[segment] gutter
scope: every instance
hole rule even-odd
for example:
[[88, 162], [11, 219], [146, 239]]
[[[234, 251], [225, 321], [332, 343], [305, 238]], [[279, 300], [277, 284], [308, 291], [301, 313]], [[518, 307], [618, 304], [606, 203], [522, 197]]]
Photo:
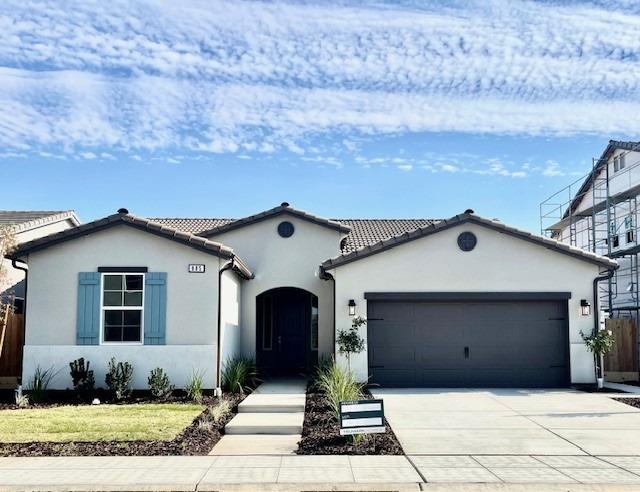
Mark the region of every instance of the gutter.
[[[592, 334], [596, 334], [600, 328], [600, 311], [598, 291], [598, 284], [602, 281], [611, 279], [614, 275], [616, 269], [609, 269], [606, 274], [600, 275], [593, 280], [593, 329]], [[595, 356], [594, 358], [596, 382], [597, 382], [599, 378], [604, 378], [603, 362], [605, 358], [601, 357], [598, 361]]]
[[[25, 340], [26, 338], [26, 331], [27, 309], [27, 301], [28, 279], [28, 272], [27, 263], [23, 261], [12, 258], [11, 261], [12, 267], [16, 269], [24, 272], [24, 288], [23, 311], [23, 320], [25, 332]], [[18, 379], [18, 384], [21, 385], [22, 383], [22, 375], [21, 373]], [[15, 262], [19, 261], [25, 266], [20, 266]], [[24, 342], [21, 348], [21, 352], [24, 347]], [[22, 359], [22, 353], [21, 356]]]

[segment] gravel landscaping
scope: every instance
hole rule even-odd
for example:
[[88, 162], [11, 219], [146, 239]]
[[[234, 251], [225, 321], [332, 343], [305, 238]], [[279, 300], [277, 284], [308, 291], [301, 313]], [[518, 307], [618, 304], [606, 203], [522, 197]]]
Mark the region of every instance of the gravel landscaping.
[[[321, 393], [310, 387], [307, 391], [305, 413], [302, 435], [297, 454], [304, 455], [404, 455], [402, 448], [391, 428], [385, 419], [386, 434], [364, 435], [359, 442], [355, 443], [352, 436], [339, 436], [339, 425], [326, 397]], [[365, 398], [372, 398], [370, 393], [366, 391]]]
[[[101, 424], [104, 429], [104, 440], [97, 434], [91, 434], [92, 441], [76, 440], [61, 442], [54, 440], [47, 440], [28, 442], [0, 442], [0, 457], [17, 456], [140, 456], [167, 455], [207, 455], [222, 436], [223, 428], [237, 410], [237, 406], [245, 396], [230, 394], [224, 397], [229, 400], [232, 411], [214, 421], [211, 410], [219, 404], [219, 399], [212, 397], [205, 397], [201, 412], [195, 411], [196, 419], [188, 418], [190, 423], [170, 439], [149, 439], [131, 440], [113, 439], [115, 430], [127, 423], [118, 420], [116, 411], [113, 415], [111, 423], [103, 418]], [[88, 410], [95, 409], [104, 413], [104, 407], [118, 407], [125, 410], [128, 417], [137, 405], [132, 404], [89, 406], [91, 405], [70, 405], [66, 403], [50, 403], [33, 406], [26, 410], [16, 410], [15, 405], [4, 405], [0, 413], [0, 421], [4, 412], [26, 412], [30, 410], [41, 411], [48, 409], [63, 411], [68, 407], [70, 415], [77, 414], [77, 409]], [[193, 403], [179, 402], [174, 399], [174, 403], [158, 405], [158, 409], [174, 405], [193, 410]], [[147, 403], [139, 406], [150, 407], [154, 404]], [[137, 428], [138, 433], [144, 429]], [[133, 434], [138, 436], [143, 434]]]
[[613, 399], [617, 401], [637, 408], [640, 408], [640, 398], [636, 397], [629, 397], [627, 398], [615, 398]]

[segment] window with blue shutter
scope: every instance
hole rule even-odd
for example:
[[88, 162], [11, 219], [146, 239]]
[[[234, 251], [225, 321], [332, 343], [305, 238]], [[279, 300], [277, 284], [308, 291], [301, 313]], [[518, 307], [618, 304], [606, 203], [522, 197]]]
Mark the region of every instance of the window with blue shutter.
[[77, 345], [99, 345], [100, 319], [100, 273], [96, 272], [80, 272], [78, 279], [78, 289], [77, 318], [76, 322], [77, 326], [76, 341]]
[[167, 272], [150, 272], [145, 275], [144, 328], [144, 345], [164, 345], [166, 342], [166, 322], [167, 284]]

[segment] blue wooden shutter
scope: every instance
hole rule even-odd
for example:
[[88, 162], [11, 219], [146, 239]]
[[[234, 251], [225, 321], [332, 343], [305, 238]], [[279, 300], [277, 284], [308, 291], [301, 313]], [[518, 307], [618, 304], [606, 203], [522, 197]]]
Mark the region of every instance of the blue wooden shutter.
[[167, 294], [166, 292], [167, 272], [150, 272], [146, 274], [145, 287], [144, 318], [144, 345], [164, 345], [166, 342], [166, 312]]
[[79, 272], [78, 284], [77, 321], [76, 341], [77, 345], [99, 345], [100, 312], [100, 273], [96, 272]]

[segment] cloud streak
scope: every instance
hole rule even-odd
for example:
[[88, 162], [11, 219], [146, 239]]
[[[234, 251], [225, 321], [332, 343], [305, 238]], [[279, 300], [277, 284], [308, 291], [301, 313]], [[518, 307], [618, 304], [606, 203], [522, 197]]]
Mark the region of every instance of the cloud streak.
[[624, 1], [538, 3], [501, 0], [492, 3], [457, 2], [444, 7], [435, 2], [369, 6], [362, 4], [228, 2], [191, 0], [184, 2], [37, 2], [8, 0], [0, 6], [0, 146], [16, 151], [56, 147], [70, 152], [78, 148], [97, 154], [100, 146], [122, 151], [262, 152], [266, 154], [282, 149], [302, 155], [310, 138], [335, 132], [345, 136], [345, 149], [357, 138], [408, 132], [458, 132], [531, 135], [624, 134], [640, 126], [640, 16]]

